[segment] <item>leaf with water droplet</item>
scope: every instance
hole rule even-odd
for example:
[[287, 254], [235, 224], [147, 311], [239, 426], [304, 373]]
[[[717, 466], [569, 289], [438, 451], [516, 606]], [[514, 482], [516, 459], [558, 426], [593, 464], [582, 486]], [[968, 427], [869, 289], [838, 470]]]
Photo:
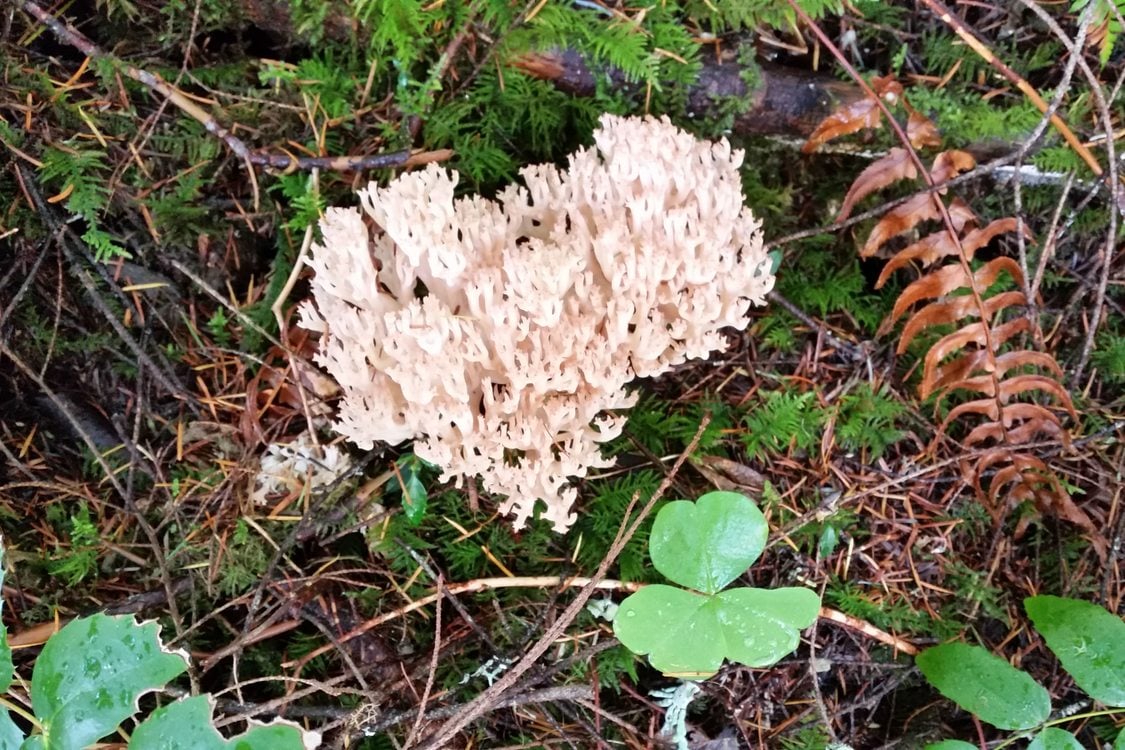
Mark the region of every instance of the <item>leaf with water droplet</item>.
[[1085, 750], [1083, 746], [1073, 734], [1060, 728], [1045, 728], [1036, 736], [1028, 746], [1027, 750]]
[[1095, 604], [1079, 600], [1054, 596], [1036, 596], [1025, 599], [1024, 604], [1030, 618], [1050, 649], [1078, 685], [1092, 697], [1110, 706], [1125, 707], [1125, 624], [1120, 617]]
[[[8, 710], [0, 707], [0, 750], [6, 750], [18, 748], [24, 739], [24, 734], [11, 718]], [[6, 693], [12, 682], [14, 672], [10, 646], [8, 645], [6, 628], [0, 619], [0, 693]], [[3, 555], [4, 550], [0, 546], [0, 587], [4, 578]], [[0, 596], [0, 612], [2, 614], [3, 600]]]
[[[31, 689], [32, 708], [45, 729], [47, 750], [67, 750], [85, 747], [110, 734], [127, 718], [136, 713], [138, 696], [163, 686], [186, 669], [186, 660], [183, 654], [166, 651], [160, 640], [158, 626], [154, 621], [138, 625], [131, 616], [112, 617], [100, 614], [74, 620], [48, 640], [37, 660], [32, 674]], [[134, 637], [130, 647], [126, 641], [129, 636]]]
[[962, 643], [949, 643], [926, 650], [916, 657], [916, 663], [926, 679], [944, 695], [962, 708], [998, 728], [1015, 730], [1028, 729], [1043, 723], [1049, 716], [1051, 708], [1049, 693], [1027, 674], [980, 647]]
[[[0, 619], [0, 693], [6, 692], [11, 684], [14, 673], [10, 646], [8, 645], [6, 628]], [[4, 550], [0, 546], [0, 587], [2, 587], [4, 576], [3, 556]], [[3, 605], [3, 600], [0, 596], [0, 613], [2, 613]]]
[[650, 555], [657, 570], [673, 582], [710, 595], [720, 591], [749, 568], [763, 551], [768, 534], [768, 526], [762, 513], [748, 497], [735, 492], [712, 492], [701, 496], [697, 502], [673, 501], [664, 506], [656, 517], [650, 537]]
[[25, 736], [23, 732], [15, 723], [6, 709], [0, 710], [0, 750], [15, 750], [20, 747], [24, 740]]
[[708, 676], [716, 672], [725, 658], [753, 667], [770, 666], [797, 648], [800, 630], [812, 624], [819, 612], [820, 600], [813, 591], [801, 588], [767, 589], [735, 588], [711, 596], [659, 584], [645, 587], [624, 600], [614, 621], [615, 634], [627, 648], [638, 654], [647, 654], [652, 665], [666, 674]]

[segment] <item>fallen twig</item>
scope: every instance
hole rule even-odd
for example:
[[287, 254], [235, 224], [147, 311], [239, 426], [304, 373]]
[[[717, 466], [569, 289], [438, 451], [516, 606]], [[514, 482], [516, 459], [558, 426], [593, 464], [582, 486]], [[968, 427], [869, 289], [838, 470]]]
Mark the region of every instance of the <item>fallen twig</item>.
[[822, 607], [819, 613], [819, 617], [858, 631], [871, 638], [893, 648], [897, 651], [913, 656], [919, 652], [918, 648], [912, 643], [880, 629], [867, 622], [830, 608]]
[[[1047, 114], [1050, 108], [1047, 103], [1028, 82], [995, 56], [987, 46], [982, 43], [962, 20], [951, 12], [940, 0], [921, 0], [928, 7], [947, 25], [978, 55], [1021, 91], [1042, 113]], [[1050, 122], [1073, 150], [1079, 155], [1095, 175], [1101, 176], [1104, 170], [1092, 153], [1077, 137], [1057, 114], [1050, 113]]]
[[[508, 707], [539, 703], [565, 701], [586, 701], [594, 698], [594, 687], [587, 685], [567, 685], [536, 690], [500, 698], [486, 710], [494, 710]], [[399, 712], [380, 713], [377, 708], [368, 704], [361, 708], [350, 723], [349, 734], [350, 738], [369, 737], [382, 733], [395, 726], [411, 720], [419, 713], [417, 708]], [[455, 716], [473, 703], [436, 708], [428, 713], [428, 719], [442, 719]]]
[[[125, 75], [160, 95], [183, 112], [203, 125], [207, 132], [218, 138], [241, 160], [249, 166], [258, 166], [291, 171], [317, 169], [339, 171], [357, 171], [370, 169], [403, 167], [448, 159], [453, 153], [449, 150], [412, 153], [409, 149], [384, 154], [326, 157], [298, 157], [288, 153], [271, 153], [252, 151], [245, 143], [189, 97], [159, 76], [120, 60], [102, 49], [87, 37], [68, 23], [57, 19], [33, 0], [20, 0], [20, 7], [48, 28], [60, 41], [73, 47], [92, 59], [108, 60], [117, 64]], [[251, 180], [255, 180], [252, 168], [247, 170]], [[255, 181], [255, 205], [257, 205], [257, 186]]]
[[[581, 612], [612, 564], [671, 485], [680, 469], [695, 450], [711, 421], [710, 414], [705, 414], [694, 436], [664, 479], [627, 527], [624, 522], [606, 555], [589, 581], [554, 623], [512, 668], [438, 729], [424, 746], [424, 750], [437, 750], [446, 746], [449, 741], [466, 726], [497, 704], [505, 692], [513, 686], [525, 672], [529, 670], [566, 630]], [[638, 499], [639, 492], [627, 508], [623, 518], [628, 519]]]
[[327, 644], [298, 659], [281, 664], [285, 668], [295, 668], [295, 677], [308, 662], [332, 650], [336, 645], [345, 643], [386, 623], [434, 603], [446, 595], [455, 596], [461, 594], [508, 588], [546, 588], [589, 587], [593, 590], [613, 590], [633, 592], [639, 590], [644, 584], [606, 579], [597, 580], [586, 577], [533, 576], [529, 577], [508, 577], [484, 578], [441, 586], [435, 592], [394, 610], [369, 619], [336, 639], [336, 644]]

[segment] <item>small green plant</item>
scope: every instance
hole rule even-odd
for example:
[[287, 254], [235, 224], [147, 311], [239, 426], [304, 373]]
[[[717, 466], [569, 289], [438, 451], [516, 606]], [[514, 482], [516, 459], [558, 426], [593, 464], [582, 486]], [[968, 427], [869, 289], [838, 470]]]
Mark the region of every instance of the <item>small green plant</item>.
[[1092, 37], [1097, 39], [1097, 45], [1099, 53], [1099, 61], [1103, 67], [1108, 63], [1116, 41], [1122, 30], [1121, 21], [1121, 16], [1125, 11], [1125, 3], [1120, 0], [1073, 0], [1070, 7], [1070, 12], [1078, 14], [1085, 12], [1088, 6], [1093, 5], [1089, 25]]
[[674, 501], [664, 506], [656, 517], [650, 537], [650, 554], [655, 569], [685, 589], [659, 584], [649, 585], [622, 601], [614, 619], [614, 630], [621, 643], [637, 654], [647, 654], [653, 667], [670, 676], [700, 680], [716, 673], [725, 658], [753, 667], [770, 666], [796, 649], [800, 631], [815, 622], [821, 604], [816, 593], [804, 588], [763, 589], [739, 587], [723, 590], [757, 560], [767, 544], [768, 528], [764, 515], [748, 497], [734, 492], [710, 492], [699, 498], [698, 502]]
[[86, 220], [87, 228], [82, 238], [94, 251], [95, 258], [101, 261], [109, 260], [117, 257], [131, 257], [129, 253], [115, 241], [113, 237], [99, 226], [99, 220], [102, 213], [109, 205], [109, 169], [104, 151], [80, 145], [76, 138], [70, 143], [46, 149], [40, 170], [41, 177], [47, 182], [61, 185], [61, 190], [52, 200], [65, 200], [67, 211]]
[[238, 519], [222, 554], [222, 564], [219, 569], [218, 590], [228, 596], [237, 596], [259, 580], [262, 573], [267, 567], [270, 557], [269, 550], [264, 540], [251, 527], [244, 519]]
[[81, 502], [76, 512], [68, 518], [70, 543], [68, 548], [58, 548], [47, 564], [47, 570], [51, 575], [64, 581], [66, 585], [72, 587], [95, 575], [97, 571], [100, 545], [100, 537], [97, 525], [91, 518], [88, 506]]
[[411, 453], [403, 456], [396, 460], [394, 469], [395, 475], [388, 485], [388, 494], [399, 493], [402, 497], [404, 515], [412, 526], [418, 526], [425, 516], [429, 500], [427, 489], [422, 477], [425, 472], [435, 467]]
[[876, 390], [869, 383], [861, 383], [840, 398], [835, 434], [838, 444], [847, 450], [864, 454], [872, 459], [880, 458], [888, 447], [902, 438], [905, 432], [895, 426], [907, 410], [904, 403], [896, 398], [884, 388]]
[[[963, 643], [949, 643], [929, 649], [918, 656], [916, 662], [926, 679], [946, 697], [982, 720], [1001, 729], [1020, 731], [1019, 737], [1033, 737], [1028, 750], [1044, 750], [1082, 747], [1075, 735], [1055, 725], [1097, 715], [1125, 714], [1125, 621], [1101, 607], [1080, 600], [1051, 596], [1036, 596], [1025, 599], [1024, 606], [1033, 624], [1063, 668], [1089, 696], [1110, 709], [1050, 720], [1051, 695], [1029, 675], [983, 648]], [[967, 750], [976, 746], [957, 740], [947, 740], [928, 746], [928, 750]], [[1116, 738], [1115, 748], [1125, 747], [1125, 731]]]
[[1098, 337], [1098, 347], [1093, 354], [1093, 362], [1098, 368], [1102, 377], [1108, 384], [1117, 385], [1125, 382], [1125, 336], [1119, 335], [1115, 332], [1107, 331]]
[[224, 309], [220, 307], [215, 310], [207, 321], [206, 326], [211, 337], [215, 344], [220, 347], [227, 348], [231, 347], [231, 333], [229, 329], [230, 321], [226, 314]]
[[748, 412], [744, 419], [745, 431], [742, 436], [747, 455], [752, 458], [761, 459], [771, 453], [783, 454], [790, 449], [806, 453], [812, 452], [819, 442], [828, 413], [820, 404], [817, 392], [811, 391], [800, 393], [795, 390], [778, 390], [766, 393], [761, 405]]
[[[119, 726], [137, 713], [140, 696], [161, 688], [188, 668], [185, 654], [167, 649], [161, 641], [156, 622], [137, 624], [131, 616], [98, 615], [76, 619], [49, 638], [36, 661], [29, 686], [30, 712], [10, 693], [14, 680], [14, 668], [4, 626], [0, 624], [0, 717], [0, 750], [80, 750], [118, 731]], [[301, 750], [319, 745], [319, 737], [283, 720], [256, 727], [228, 742], [212, 726], [210, 696], [203, 695], [185, 698], [157, 709], [135, 727], [128, 741], [129, 750]], [[15, 712], [32, 727], [29, 737], [10, 715]]]

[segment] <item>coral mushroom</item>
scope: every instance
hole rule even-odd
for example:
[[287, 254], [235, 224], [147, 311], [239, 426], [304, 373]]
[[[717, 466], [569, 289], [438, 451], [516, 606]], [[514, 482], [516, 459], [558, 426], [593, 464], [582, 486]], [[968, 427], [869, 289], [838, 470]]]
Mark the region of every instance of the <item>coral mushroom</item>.
[[494, 201], [477, 196], [454, 198], [457, 175], [435, 166], [359, 191], [362, 209], [379, 229], [371, 230], [359, 209], [330, 208], [320, 224], [322, 239], [312, 250], [314, 300], [301, 305], [301, 325], [322, 333], [317, 361], [333, 375], [344, 393], [335, 429], [362, 447], [415, 439], [414, 453], [442, 468], [444, 479], [480, 475], [484, 489], [506, 497], [502, 507], [520, 528], [542, 500], [542, 516], [561, 532], [572, 524], [575, 490], [567, 482], [608, 463], [599, 446], [620, 435], [626, 418], [618, 413], [636, 401], [625, 387], [633, 378], [658, 375], [681, 363], [726, 348], [722, 327], [746, 327], [749, 304], [762, 304], [774, 281], [757, 220], [744, 205], [738, 169], [744, 155], [727, 144], [701, 141], [663, 120], [604, 116], [594, 135], [595, 146], [572, 154], [566, 170], [542, 164], [522, 169], [523, 186], [508, 186]]

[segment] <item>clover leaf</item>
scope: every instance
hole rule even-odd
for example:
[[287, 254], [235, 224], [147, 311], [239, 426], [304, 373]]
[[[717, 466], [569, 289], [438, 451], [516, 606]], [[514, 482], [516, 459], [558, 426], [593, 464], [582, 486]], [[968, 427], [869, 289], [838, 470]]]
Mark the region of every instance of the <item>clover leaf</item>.
[[655, 567], [669, 579], [693, 590], [658, 584], [643, 588], [622, 601], [614, 620], [615, 635], [633, 653], [648, 654], [651, 665], [668, 675], [686, 678], [704, 678], [716, 673], [725, 658], [753, 667], [770, 666], [797, 648], [800, 630], [811, 625], [819, 613], [820, 601], [815, 593], [805, 588], [762, 589], [742, 587], [721, 591], [759, 558], [769, 533], [764, 516], [749, 498], [734, 492], [712, 492], [701, 497], [698, 502], [678, 501], [667, 504], [657, 516], [650, 539], [650, 553]]
[[708, 677], [717, 671], [725, 658], [753, 667], [770, 666], [797, 648], [800, 631], [815, 621], [820, 605], [818, 597], [809, 589], [793, 588], [771, 590], [740, 587], [710, 595], [657, 584], [644, 588], [629, 597], [621, 604], [614, 621], [615, 633], [621, 642], [636, 653], [649, 655], [650, 664], [667, 675], [686, 678]]
[[663, 507], [656, 518], [650, 537], [650, 555], [657, 570], [672, 582], [711, 595], [721, 590], [743, 573], [757, 560], [764, 548], [768, 534], [768, 526], [762, 513], [749, 498], [735, 492], [712, 492], [701, 496], [697, 502], [674, 501]]

